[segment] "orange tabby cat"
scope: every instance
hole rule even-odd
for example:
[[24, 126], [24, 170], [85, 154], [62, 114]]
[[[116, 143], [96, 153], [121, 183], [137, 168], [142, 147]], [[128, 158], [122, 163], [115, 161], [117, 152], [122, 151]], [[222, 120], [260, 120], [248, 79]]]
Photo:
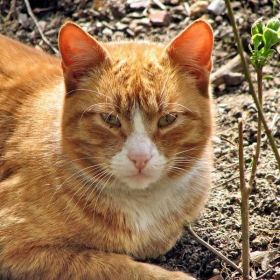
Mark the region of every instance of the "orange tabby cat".
[[0, 235], [0, 279], [98, 279], [144, 279], [194, 279], [181, 272], [170, 272], [154, 265], [133, 261], [163, 254], [171, 248], [182, 233], [182, 225], [185, 220], [192, 221], [202, 209], [210, 187], [211, 149], [210, 140], [212, 131], [211, 100], [209, 92], [209, 78], [213, 40], [212, 29], [203, 21], [196, 21], [166, 46], [147, 42], [137, 42], [99, 43], [75, 24], [68, 21], [62, 28], [59, 35], [59, 44], [62, 57], [62, 71], [60, 60], [0, 35]]

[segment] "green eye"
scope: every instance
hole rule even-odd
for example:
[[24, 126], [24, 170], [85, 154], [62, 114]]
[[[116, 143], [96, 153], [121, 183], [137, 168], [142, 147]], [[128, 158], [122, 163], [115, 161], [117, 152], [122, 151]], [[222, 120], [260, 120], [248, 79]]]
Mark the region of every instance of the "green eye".
[[168, 114], [163, 116], [159, 119], [158, 123], [158, 127], [165, 127], [171, 124], [177, 119], [178, 115], [174, 114]]
[[106, 123], [111, 125], [112, 126], [120, 127], [121, 125], [121, 123], [117, 116], [115, 116], [111, 114], [102, 113], [101, 116], [102, 118]]

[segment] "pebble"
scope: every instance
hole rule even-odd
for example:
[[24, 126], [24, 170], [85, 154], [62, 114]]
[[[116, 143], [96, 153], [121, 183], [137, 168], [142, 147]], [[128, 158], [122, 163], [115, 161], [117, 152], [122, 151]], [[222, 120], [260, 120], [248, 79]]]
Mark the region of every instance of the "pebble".
[[188, 14], [186, 8], [182, 5], [178, 6], [177, 6], [172, 9], [172, 13], [176, 14], [177, 15], [188, 16]]
[[129, 24], [130, 23], [132, 19], [129, 17], [126, 17], [122, 18], [120, 22], [124, 24]]
[[240, 85], [245, 79], [245, 77], [243, 73], [231, 72], [229, 73], [225, 75], [224, 74], [224, 79], [225, 83], [227, 86], [232, 85]]
[[167, 26], [169, 25], [171, 21], [171, 17], [169, 13], [165, 11], [153, 11], [149, 14], [149, 18], [152, 24], [152, 25], [157, 26]]
[[143, 18], [146, 16], [142, 13], [135, 12], [128, 14], [128, 17], [131, 18], [138, 19]]
[[117, 30], [122, 31], [128, 28], [129, 27], [125, 24], [121, 22], [117, 22], [115, 26]]
[[21, 13], [20, 13], [18, 17], [19, 24], [20, 23], [23, 27], [25, 29], [31, 29], [30, 26], [31, 28], [31, 23], [29, 18], [28, 18], [27, 14]]
[[124, 17], [126, 14], [126, 9], [125, 5], [120, 3], [116, 3], [115, 5], [112, 5], [111, 9], [112, 15], [113, 13], [114, 18], [120, 19]]
[[242, 113], [238, 108], [234, 108], [231, 113], [232, 116], [236, 118], [237, 118], [237, 119], [242, 117]]
[[135, 0], [130, 0], [132, 1], [128, 1], [128, 2], [130, 9], [135, 10], [142, 10], [146, 9], [149, 5], [150, 0], [149, 2], [148, 0], [144, 1], [138, 0], [139, 1]]
[[206, 11], [209, 4], [208, 1], [198, 1], [196, 2], [190, 6], [190, 12], [192, 17], [197, 17], [201, 15]]
[[144, 18], [142, 19], [136, 19], [131, 21], [129, 25], [129, 28], [133, 30], [135, 30], [140, 26], [143, 30], [143, 27], [150, 27], [151, 25], [151, 23], [149, 19], [148, 18]]
[[265, 179], [269, 181], [270, 182], [274, 182], [278, 179], [277, 178], [275, 175], [271, 174], [267, 174], [265, 177]]
[[207, 12], [208, 11], [212, 13], [217, 16], [225, 12], [225, 5], [223, 0], [213, 0], [209, 5], [207, 8]]
[[113, 35], [113, 31], [110, 29], [106, 27], [106, 28], [103, 29], [102, 34], [107, 36], [110, 37]]

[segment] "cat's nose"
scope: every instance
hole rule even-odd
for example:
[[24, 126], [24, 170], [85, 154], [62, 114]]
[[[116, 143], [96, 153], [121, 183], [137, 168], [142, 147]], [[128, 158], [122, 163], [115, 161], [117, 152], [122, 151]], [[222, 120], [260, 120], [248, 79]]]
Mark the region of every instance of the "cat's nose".
[[130, 159], [134, 164], [135, 166], [139, 171], [140, 173], [143, 170], [147, 163], [150, 159], [151, 158], [151, 154], [147, 153], [134, 153], [132, 152], [128, 155]]

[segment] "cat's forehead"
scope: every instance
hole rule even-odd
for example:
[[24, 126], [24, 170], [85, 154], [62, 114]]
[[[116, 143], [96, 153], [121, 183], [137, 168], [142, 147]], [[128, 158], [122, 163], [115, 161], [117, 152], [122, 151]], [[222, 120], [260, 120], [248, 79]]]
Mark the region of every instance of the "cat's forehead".
[[100, 90], [110, 96], [111, 99], [114, 100], [114, 105], [121, 111], [131, 111], [132, 109], [137, 107], [143, 110], [158, 111], [158, 105], [160, 101], [160, 94], [164, 86], [164, 83], [168, 75], [168, 74], [162, 62], [161, 53], [162, 55], [162, 49], [154, 45], [150, 48], [145, 44], [134, 44], [120, 44], [109, 50], [111, 63], [109, 68], [101, 77], [100, 86]]

